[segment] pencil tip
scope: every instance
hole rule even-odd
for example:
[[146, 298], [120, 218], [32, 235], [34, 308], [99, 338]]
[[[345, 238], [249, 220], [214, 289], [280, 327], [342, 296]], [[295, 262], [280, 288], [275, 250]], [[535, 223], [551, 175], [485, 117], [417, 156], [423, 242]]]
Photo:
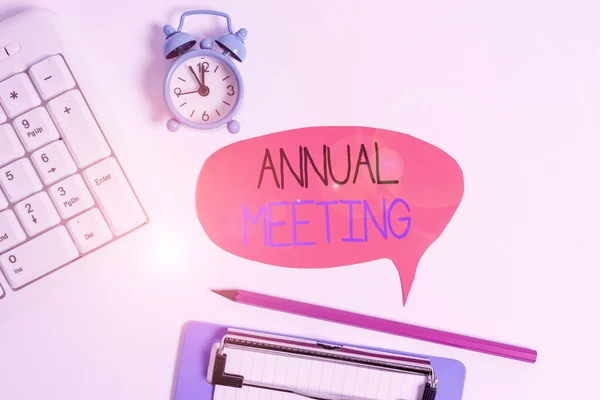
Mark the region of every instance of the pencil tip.
[[231, 300], [235, 301], [238, 294], [239, 293], [238, 290], [218, 290], [212, 289], [214, 290], [210, 290], [215, 293]]

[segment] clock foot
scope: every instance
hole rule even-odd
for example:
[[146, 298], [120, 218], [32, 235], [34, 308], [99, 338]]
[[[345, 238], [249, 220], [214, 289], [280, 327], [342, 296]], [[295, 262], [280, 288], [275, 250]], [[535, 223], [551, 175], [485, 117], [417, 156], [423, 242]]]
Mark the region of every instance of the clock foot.
[[230, 133], [234, 134], [239, 132], [241, 128], [240, 124], [239, 122], [235, 120], [232, 120], [227, 123], [227, 127]]
[[170, 119], [167, 123], [167, 129], [172, 132], [176, 132], [179, 128], [180, 127], [180, 123], [174, 119]]

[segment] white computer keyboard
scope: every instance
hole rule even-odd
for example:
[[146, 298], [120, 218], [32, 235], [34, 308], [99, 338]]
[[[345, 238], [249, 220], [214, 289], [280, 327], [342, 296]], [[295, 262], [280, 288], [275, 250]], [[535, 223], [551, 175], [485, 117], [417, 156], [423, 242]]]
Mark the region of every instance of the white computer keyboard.
[[[102, 122], [92, 110], [85, 91], [80, 86], [71, 68], [69, 57], [50, 46], [42, 51], [40, 45], [30, 45], [26, 36], [20, 41], [11, 41], [0, 35], [0, 77], [3, 66], [12, 68], [10, 76], [0, 79], [0, 267], [11, 289], [0, 289], [0, 299], [6, 291], [17, 290], [82, 257], [146, 223], [147, 217], [103, 131]], [[35, 59], [30, 65], [25, 65], [22, 59]], [[28, 23], [25, 17], [20, 23]]]

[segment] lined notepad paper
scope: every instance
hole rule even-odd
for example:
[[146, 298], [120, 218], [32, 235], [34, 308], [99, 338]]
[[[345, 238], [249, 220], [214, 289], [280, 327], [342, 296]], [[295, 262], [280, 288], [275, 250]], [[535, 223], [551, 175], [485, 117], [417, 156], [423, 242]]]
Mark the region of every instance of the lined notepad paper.
[[[226, 348], [227, 359], [225, 372], [244, 376], [250, 382], [283, 387], [316, 394], [333, 395], [348, 398], [382, 400], [422, 400], [426, 380], [425, 376], [373, 369], [365, 367], [291, 356], [270, 354], [248, 350]], [[216, 385], [213, 400], [307, 400], [306, 397], [277, 391], [249, 387], [235, 388]]]

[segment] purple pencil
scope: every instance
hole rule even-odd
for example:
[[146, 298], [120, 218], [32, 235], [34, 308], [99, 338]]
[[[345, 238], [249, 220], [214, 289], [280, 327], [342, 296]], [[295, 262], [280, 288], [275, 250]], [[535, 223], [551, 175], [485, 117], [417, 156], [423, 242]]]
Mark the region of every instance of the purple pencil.
[[240, 290], [212, 290], [213, 292], [238, 303], [309, 317], [392, 334], [419, 340], [441, 344], [531, 363], [535, 363], [537, 356], [537, 351], [530, 349], [467, 336], [437, 330], [384, 319], [306, 303]]

